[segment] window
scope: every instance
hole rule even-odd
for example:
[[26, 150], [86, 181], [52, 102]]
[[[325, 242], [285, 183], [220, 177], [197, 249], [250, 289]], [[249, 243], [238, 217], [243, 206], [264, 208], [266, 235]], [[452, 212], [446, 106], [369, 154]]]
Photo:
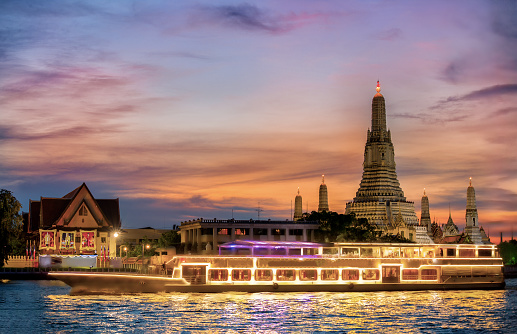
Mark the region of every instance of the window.
[[418, 269], [403, 269], [402, 272], [402, 279], [405, 280], [418, 280]]
[[409, 240], [413, 240], [413, 233], [409, 233]]
[[276, 277], [278, 281], [294, 281], [296, 277], [294, 269], [278, 269], [276, 272]]
[[220, 235], [229, 235], [228, 230], [227, 228], [218, 228], [217, 230], [217, 234]]
[[272, 229], [271, 232], [272, 235], [285, 235], [285, 229]]
[[106, 243], [106, 237], [101, 237], [101, 243]]
[[492, 255], [492, 250], [490, 249], [479, 249], [478, 252], [478, 256], [481, 257], [491, 257]]
[[253, 232], [255, 236], [262, 235], [267, 235], [268, 233], [267, 234], [267, 229], [263, 228], [255, 228], [254, 227]]
[[447, 249], [446, 256], [449, 257], [455, 257], [456, 255], [456, 250], [454, 249]]
[[88, 211], [85, 205], [82, 205], [80, 209], [79, 210], [79, 216], [86, 216], [88, 215]]
[[301, 229], [289, 229], [289, 235], [299, 236], [303, 235], [303, 230]]
[[235, 235], [249, 235], [249, 229], [243, 228], [236, 228], [235, 231]]
[[228, 279], [228, 270], [226, 269], [210, 269], [209, 272], [210, 280], [215, 281], [227, 281]]
[[363, 272], [363, 280], [378, 280], [380, 275], [379, 274], [379, 270], [377, 269], [364, 269]]
[[421, 279], [424, 280], [436, 280], [437, 278], [437, 270], [435, 269], [422, 269], [421, 272]]
[[233, 269], [232, 272], [232, 280], [235, 281], [249, 281], [251, 278], [251, 270], [249, 269]]
[[299, 279], [303, 281], [310, 281], [317, 280], [317, 270], [315, 269], [301, 269], [299, 273]]
[[345, 269], [343, 270], [342, 271], [342, 279], [345, 280], [359, 280], [359, 270], [355, 269]]
[[471, 258], [475, 257], [475, 250], [473, 249], [459, 249], [459, 257], [462, 257]]
[[255, 272], [255, 280], [258, 281], [271, 281], [273, 277], [273, 274], [271, 269], [257, 269]]
[[201, 228], [201, 235], [213, 235], [213, 228]]
[[357, 248], [342, 248], [341, 251], [342, 255], [346, 257], [359, 257], [359, 249]]
[[75, 242], [76, 244], [80, 244], [81, 242], [81, 237], [80, 236], [76, 236], [75, 238]]
[[321, 279], [324, 280], [338, 280], [339, 278], [339, 271], [336, 269], [325, 269], [321, 270]]

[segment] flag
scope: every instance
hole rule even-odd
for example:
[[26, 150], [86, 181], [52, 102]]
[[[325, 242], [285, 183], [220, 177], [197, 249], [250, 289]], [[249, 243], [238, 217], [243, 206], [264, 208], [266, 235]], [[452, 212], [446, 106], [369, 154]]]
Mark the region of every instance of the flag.
[[26, 241], [26, 258], [30, 257], [29, 256], [28, 241]]
[[109, 246], [108, 244], [107, 253], [107, 257], [109, 261], [110, 255]]

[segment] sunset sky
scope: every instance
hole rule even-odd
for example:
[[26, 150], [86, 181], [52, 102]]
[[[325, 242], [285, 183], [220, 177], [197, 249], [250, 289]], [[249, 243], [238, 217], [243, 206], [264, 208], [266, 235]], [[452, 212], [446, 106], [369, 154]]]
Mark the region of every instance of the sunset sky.
[[429, 198], [431, 218], [446, 224], [450, 205], [454, 222], [462, 229], [465, 224], [466, 192], [470, 176], [475, 187], [480, 223], [496, 243], [502, 230], [508, 239], [517, 219], [517, 1], [50, 1], [0, 1], [0, 188], [10, 189], [28, 212], [29, 199], [62, 196], [85, 182], [96, 198], [120, 198], [122, 225], [126, 228], [150, 227], [166, 228], [194, 218], [256, 219], [259, 206], [261, 219], [290, 219], [298, 186], [303, 199], [303, 209], [316, 210], [322, 173], [328, 186], [330, 210], [343, 213], [347, 202], [353, 199], [361, 181], [364, 146], [371, 119], [371, 102], [379, 79], [387, 107], [387, 123], [392, 133], [398, 178], [408, 200], [414, 201], [418, 218], [424, 187]]

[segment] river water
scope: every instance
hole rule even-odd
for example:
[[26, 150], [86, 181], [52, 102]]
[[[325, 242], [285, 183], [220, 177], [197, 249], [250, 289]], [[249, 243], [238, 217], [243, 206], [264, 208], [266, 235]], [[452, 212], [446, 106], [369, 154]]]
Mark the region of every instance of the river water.
[[335, 332], [358, 333], [517, 333], [517, 279], [510, 279], [505, 290], [485, 291], [446, 291], [343, 293], [283, 293], [163, 294], [146, 294], [115, 296], [69, 296], [70, 287], [56, 281], [10, 281], [0, 283], [0, 333], [202, 333], [318, 333]]

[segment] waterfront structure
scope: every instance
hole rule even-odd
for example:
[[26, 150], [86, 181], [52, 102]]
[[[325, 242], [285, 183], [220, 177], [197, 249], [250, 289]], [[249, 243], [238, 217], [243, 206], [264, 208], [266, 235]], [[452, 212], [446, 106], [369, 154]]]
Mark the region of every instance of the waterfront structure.
[[24, 225], [28, 234], [36, 234], [38, 238], [39, 255], [102, 255], [106, 257], [114, 257], [116, 248], [115, 233], [120, 230], [119, 199], [95, 199], [84, 182], [82, 185], [60, 198], [41, 197], [39, 201], [30, 200], [28, 214], [24, 216]]
[[295, 221], [302, 219], [303, 212], [302, 211], [302, 196], [300, 195], [300, 191], [298, 187], [298, 192], [295, 198], [295, 207], [293, 219]]
[[328, 197], [328, 192], [326, 184], [325, 185], [324, 175], [322, 175], [322, 183], [319, 188], [319, 199], [318, 212], [329, 212]]
[[399, 212], [404, 224], [410, 227], [418, 226], [418, 219], [416, 215], [413, 202], [407, 201], [397, 179], [394, 149], [391, 139], [391, 134], [386, 125], [386, 115], [385, 100], [380, 91], [380, 85], [377, 81], [376, 93], [372, 101], [372, 119], [371, 128], [367, 132], [367, 139], [364, 152], [363, 175], [359, 188], [353, 200], [346, 205], [346, 214], [354, 213], [357, 218], [366, 218], [371, 223], [376, 224], [381, 230], [388, 230], [395, 224], [399, 224], [396, 219]]
[[319, 222], [313, 222], [258, 220], [238, 220], [232, 219], [228, 220], [208, 219], [199, 218], [195, 220], [182, 222], [179, 228], [181, 236], [181, 241], [185, 253], [190, 251], [194, 253], [210, 253], [217, 250], [220, 244], [236, 240], [277, 241], [315, 241], [315, 232], [319, 226]]
[[465, 215], [466, 222], [465, 233], [469, 235], [471, 241], [476, 244], [483, 244], [483, 238], [480, 231], [479, 224], [477, 209], [475, 194], [475, 190], [472, 185], [472, 181], [470, 178], [469, 186], [467, 189], [467, 194], [466, 217]]

